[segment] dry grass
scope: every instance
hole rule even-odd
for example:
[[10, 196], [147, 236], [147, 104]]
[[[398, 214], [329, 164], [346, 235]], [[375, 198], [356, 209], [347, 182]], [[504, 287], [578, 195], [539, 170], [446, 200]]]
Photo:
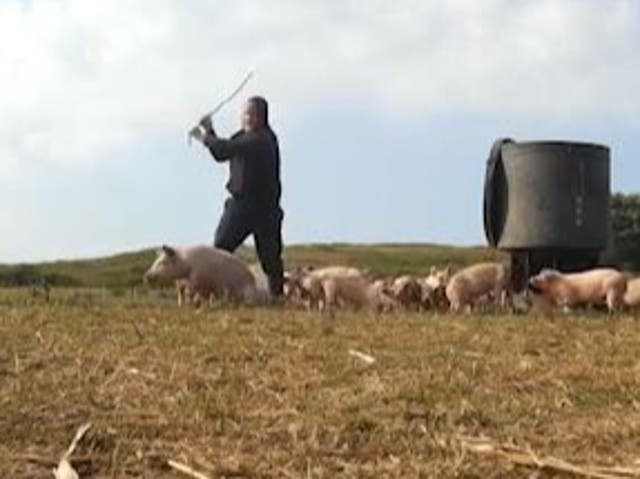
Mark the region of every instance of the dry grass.
[[[166, 465], [171, 458], [211, 477], [329, 477], [528, 477], [533, 470], [467, 451], [458, 439], [484, 436], [579, 464], [633, 466], [640, 454], [640, 324], [632, 318], [595, 316], [546, 318], [506, 316], [461, 317], [414, 315], [376, 317], [347, 312], [332, 319], [304, 312], [279, 309], [208, 310], [198, 314], [177, 308], [164, 299], [115, 299], [77, 292], [49, 306], [33, 301], [20, 292], [1, 292], [0, 303], [0, 478], [47, 478], [81, 423], [93, 424], [70, 460], [82, 477], [181, 477]], [[353, 349], [376, 358], [370, 365], [348, 351]], [[537, 477], [557, 477], [543, 471]]]

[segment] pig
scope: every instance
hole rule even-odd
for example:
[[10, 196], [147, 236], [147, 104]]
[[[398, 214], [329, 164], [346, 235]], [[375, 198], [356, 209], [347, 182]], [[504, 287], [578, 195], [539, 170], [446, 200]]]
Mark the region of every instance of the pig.
[[399, 305], [403, 306], [404, 308], [417, 309], [421, 307], [423, 296], [423, 289], [420, 283], [413, 277], [409, 275], [404, 275], [395, 279], [392, 284], [391, 289], [393, 296]]
[[299, 287], [298, 278], [291, 273], [286, 270], [283, 275], [283, 294], [286, 300], [295, 301], [299, 298]]
[[387, 311], [395, 307], [395, 301], [385, 293], [384, 282], [369, 282], [358, 268], [339, 266], [330, 266], [306, 272], [299, 278], [299, 285], [304, 297], [308, 299], [310, 307], [315, 307], [321, 310], [332, 310], [340, 303], [346, 303], [359, 308], [365, 308], [375, 312]]
[[391, 278], [379, 278], [374, 280], [373, 280], [371, 284], [373, 288], [374, 288], [378, 291], [383, 293], [391, 298], [393, 295], [392, 289], [393, 279]]
[[337, 278], [356, 278], [364, 280], [362, 272], [356, 268], [339, 266], [330, 266], [309, 271], [302, 274], [297, 281], [302, 297], [307, 301], [309, 308], [325, 309], [327, 298], [326, 289], [335, 289], [336, 285], [329, 285], [329, 280]]
[[310, 301], [309, 293], [302, 287], [302, 280], [304, 276], [313, 270], [313, 267], [309, 266], [297, 267], [284, 273], [284, 280], [283, 291], [285, 300], [290, 303], [296, 305], [300, 305]]
[[418, 278], [417, 281], [420, 287], [420, 304], [423, 309], [427, 310], [432, 308], [436, 306], [436, 292], [432, 286], [425, 280], [428, 278]]
[[340, 301], [360, 309], [366, 309], [374, 313], [387, 312], [397, 307], [396, 301], [385, 293], [383, 284], [379, 282], [370, 282], [362, 276], [347, 276], [338, 275], [326, 277], [320, 281], [323, 294], [323, 309], [331, 311]]
[[379, 279], [371, 282], [366, 286], [367, 289], [366, 294], [368, 298], [368, 302], [367, 303], [368, 307], [376, 312], [390, 312], [396, 310], [399, 306], [396, 300], [392, 297], [388, 283], [386, 280]]
[[185, 247], [171, 247], [166, 245], [161, 248], [155, 261], [143, 277], [146, 282], [160, 280], [178, 282], [193, 295], [194, 303], [198, 306], [212, 295], [219, 298], [228, 298], [235, 302], [254, 302], [257, 297], [255, 279], [248, 267], [241, 260], [230, 253], [213, 247], [204, 245]]
[[[606, 305], [610, 313], [625, 303], [625, 299], [628, 288], [629, 277], [612, 268], [597, 268], [581, 272], [564, 274], [554, 270], [547, 269], [530, 279], [529, 288], [534, 296], [541, 296], [545, 298], [548, 304], [562, 307], [568, 309], [573, 306], [582, 305]], [[629, 299], [631, 300], [633, 292], [629, 294]]]
[[464, 308], [469, 310], [484, 296], [491, 294], [503, 304], [505, 296], [508, 291], [509, 275], [509, 270], [508, 266], [498, 263], [491, 263], [489, 262], [476, 264], [463, 269], [452, 276], [447, 285], [445, 292], [452, 312], [457, 312]]
[[434, 290], [442, 289], [444, 290], [451, 276], [451, 271], [450, 267], [446, 267], [445, 269], [439, 270], [434, 266], [431, 266], [429, 275], [424, 279], [425, 284], [427, 284]]
[[640, 278], [632, 278], [628, 280], [627, 286], [627, 290], [624, 297], [624, 304], [627, 308], [634, 309], [640, 307]]
[[567, 309], [573, 306], [582, 305], [598, 305], [605, 304], [611, 313], [623, 304], [627, 286], [627, 278], [617, 270], [610, 268], [597, 268], [581, 272], [565, 274], [555, 270], [545, 269], [529, 280], [529, 289], [533, 294], [545, 297], [554, 305]]
[[449, 267], [439, 270], [435, 267], [431, 267], [429, 275], [427, 277], [419, 278], [418, 281], [422, 289], [421, 301], [424, 309], [437, 308], [446, 308], [448, 305], [448, 301], [446, 297], [446, 287], [452, 272]]

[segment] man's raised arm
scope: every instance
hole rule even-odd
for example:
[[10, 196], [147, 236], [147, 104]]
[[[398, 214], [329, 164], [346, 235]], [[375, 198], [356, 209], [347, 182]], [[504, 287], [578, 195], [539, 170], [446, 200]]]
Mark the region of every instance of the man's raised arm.
[[214, 132], [211, 134], [207, 134], [203, 141], [204, 145], [209, 149], [215, 160], [220, 162], [228, 160], [233, 157], [238, 156], [245, 156], [250, 149], [252, 140], [244, 135], [240, 132], [235, 134], [229, 139], [225, 139], [217, 137]]
[[204, 130], [205, 133], [202, 138], [202, 142], [209, 150], [216, 161], [221, 162], [228, 160], [235, 156], [245, 156], [250, 147], [251, 139], [242, 134], [242, 131], [237, 132], [229, 139], [219, 138], [216, 133], [213, 127], [212, 122], [210, 117], [206, 117], [201, 120], [200, 124]]

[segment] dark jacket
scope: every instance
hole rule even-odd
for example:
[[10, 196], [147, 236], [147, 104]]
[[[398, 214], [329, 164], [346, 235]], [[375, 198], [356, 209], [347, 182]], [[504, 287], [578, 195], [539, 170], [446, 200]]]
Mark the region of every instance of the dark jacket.
[[205, 143], [216, 161], [220, 162], [229, 161], [229, 180], [227, 184], [227, 189], [235, 199], [246, 200], [257, 206], [278, 206], [281, 194], [280, 171], [280, 159], [278, 141], [270, 127], [253, 132], [238, 132], [229, 139], [216, 138], [212, 136], [205, 137]]

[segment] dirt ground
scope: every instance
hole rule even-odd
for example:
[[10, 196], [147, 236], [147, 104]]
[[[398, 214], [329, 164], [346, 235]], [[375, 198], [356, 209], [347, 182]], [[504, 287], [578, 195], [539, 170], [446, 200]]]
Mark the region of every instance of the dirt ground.
[[[189, 477], [169, 468], [167, 460], [178, 461], [211, 478], [462, 477], [569, 477], [469, 450], [464, 438], [484, 438], [534, 451], [537, 458], [553, 456], [575, 464], [636, 467], [640, 454], [640, 325], [633, 317], [600, 315], [540, 317], [487, 315], [463, 317], [421, 314], [379, 316], [348, 312], [331, 317], [285, 308], [180, 310], [168, 300], [117, 298], [78, 292], [49, 303], [16, 291], [0, 293], [0, 478], [52, 478], [51, 472], [81, 424], [92, 423], [70, 460], [82, 478], [141, 477], [158, 478]], [[374, 357], [372, 365], [349, 353], [351, 349]]]

